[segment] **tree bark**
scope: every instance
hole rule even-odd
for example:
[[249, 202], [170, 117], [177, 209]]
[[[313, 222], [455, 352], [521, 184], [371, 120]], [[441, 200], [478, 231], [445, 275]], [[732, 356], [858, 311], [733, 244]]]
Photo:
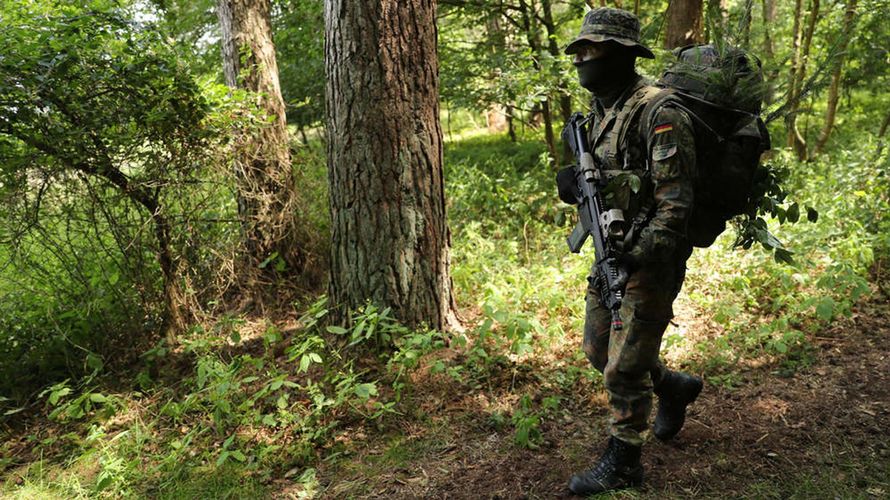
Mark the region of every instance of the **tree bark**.
[[847, 49], [854, 22], [857, 4], [857, 0], [849, 0], [846, 8], [840, 42], [839, 53], [834, 63], [826, 109], [825, 122], [817, 140], [813, 153], [814, 156], [821, 154], [829, 138], [834, 126], [839, 99], [841, 75], [846, 55], [845, 53]]
[[507, 104], [506, 109], [507, 131], [510, 138], [511, 142], [517, 142], [517, 137], [515, 128], [514, 113], [514, 106], [511, 104]]
[[269, 122], [239, 131], [237, 135], [238, 153], [234, 161], [238, 187], [238, 208], [243, 224], [246, 253], [254, 266], [276, 252], [287, 262], [290, 271], [301, 272], [304, 265], [305, 255], [300, 245], [300, 227], [297, 217], [297, 199], [291, 161], [284, 103], [281, 92], [271, 25], [270, 0], [219, 0], [217, 11], [222, 33], [222, 50], [225, 80], [229, 87], [245, 89], [256, 94], [256, 106], [270, 118]]
[[703, 0], [671, 0], [668, 5], [665, 38], [665, 49], [671, 49], [695, 43], [700, 43], [704, 42], [703, 19]]
[[442, 164], [442, 131], [439, 123], [436, 0], [369, 0], [365, 1], [331, 0], [325, 2], [325, 51], [329, 181], [332, 242], [330, 293], [338, 320], [347, 320], [347, 310], [363, 306], [367, 301], [391, 309], [396, 318], [412, 328], [425, 324], [440, 330], [455, 324], [449, 265], [449, 235], [446, 220]]

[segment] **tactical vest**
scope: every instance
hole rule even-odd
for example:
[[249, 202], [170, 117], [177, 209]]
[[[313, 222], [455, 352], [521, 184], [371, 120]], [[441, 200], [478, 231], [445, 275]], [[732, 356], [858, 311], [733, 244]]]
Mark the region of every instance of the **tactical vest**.
[[[601, 115], [594, 110], [588, 133], [588, 141], [595, 161], [610, 184], [604, 198], [606, 208], [623, 210], [625, 225], [622, 232], [625, 236], [623, 242], [616, 242], [619, 247], [630, 248], [639, 231], [651, 218], [654, 207], [654, 184], [649, 166], [648, 147], [645, 136], [639, 132], [642, 112], [646, 106], [662, 89], [653, 86], [641, 76]], [[639, 189], [634, 193], [631, 176], [639, 178]], [[622, 180], [615, 181], [621, 176], [627, 176]]]

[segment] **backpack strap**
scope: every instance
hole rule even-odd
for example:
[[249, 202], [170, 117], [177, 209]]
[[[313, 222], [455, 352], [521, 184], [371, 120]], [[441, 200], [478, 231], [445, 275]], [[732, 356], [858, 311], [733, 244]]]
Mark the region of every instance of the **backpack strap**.
[[647, 164], [648, 162], [648, 151], [649, 147], [648, 140], [648, 133], [652, 127], [654, 118], [661, 107], [668, 104], [682, 107], [682, 106], [674, 88], [660, 88], [656, 87], [657, 91], [648, 101], [642, 111], [639, 123], [639, 131], [641, 142], [646, 145], [647, 151]]
[[[664, 105], [678, 100], [673, 89], [654, 86], [648, 86], [644, 95], [629, 111], [627, 121], [623, 124], [624, 128], [618, 135], [625, 136], [635, 117], [639, 115], [638, 124], [639, 142], [645, 146], [645, 173], [650, 175], [648, 132], [651, 128], [651, 123], [658, 110]], [[649, 222], [654, 214], [655, 204], [653, 199], [646, 199], [639, 208], [637, 215], [632, 219], [630, 228], [626, 232], [623, 248], [631, 248], [641, 231]]]
[[620, 145], [624, 143], [628, 131], [635, 118], [646, 105], [663, 90], [659, 88], [651, 85], [643, 85], [632, 94], [623, 105], [621, 111], [617, 116], [614, 128], [618, 133], [612, 134], [608, 150], [617, 154]]

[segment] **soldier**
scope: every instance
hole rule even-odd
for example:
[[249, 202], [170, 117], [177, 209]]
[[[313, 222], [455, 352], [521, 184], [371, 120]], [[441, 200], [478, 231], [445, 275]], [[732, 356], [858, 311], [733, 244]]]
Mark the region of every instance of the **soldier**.
[[[627, 11], [601, 7], [586, 14], [578, 37], [564, 51], [573, 56], [581, 86], [593, 93], [589, 144], [598, 168], [611, 181], [605, 209], [622, 209], [626, 221], [618, 259], [624, 270], [625, 294], [620, 313], [624, 329], [612, 330], [610, 311], [604, 306], [591, 276], [587, 294], [583, 349], [593, 366], [602, 373], [610, 408], [610, 437], [607, 448], [595, 466], [572, 477], [568, 486], [574, 494], [587, 495], [642, 484], [643, 470], [640, 460], [643, 432], [647, 430], [653, 391], [660, 399], [653, 432], [661, 441], [673, 438], [684, 424], [686, 408], [702, 390], [702, 379], [667, 369], [658, 358], [662, 336], [673, 314], [671, 306], [681, 287], [692, 246], [686, 239], [687, 221], [691, 211], [696, 160], [693, 127], [688, 114], [667, 104], [654, 109], [647, 105], [658, 91], [635, 72], [636, 57], [655, 58], [650, 50], [639, 42], [639, 20]], [[651, 124], [648, 130], [641, 130], [641, 122]]]

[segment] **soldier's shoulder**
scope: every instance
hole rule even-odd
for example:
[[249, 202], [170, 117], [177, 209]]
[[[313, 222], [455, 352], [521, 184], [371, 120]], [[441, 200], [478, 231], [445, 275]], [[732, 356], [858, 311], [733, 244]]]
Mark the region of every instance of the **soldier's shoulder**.
[[680, 107], [675, 105], [669, 100], [668, 100], [657, 107], [654, 111], [652, 124], [669, 122], [678, 125], [692, 125], [692, 120], [688, 112]]

